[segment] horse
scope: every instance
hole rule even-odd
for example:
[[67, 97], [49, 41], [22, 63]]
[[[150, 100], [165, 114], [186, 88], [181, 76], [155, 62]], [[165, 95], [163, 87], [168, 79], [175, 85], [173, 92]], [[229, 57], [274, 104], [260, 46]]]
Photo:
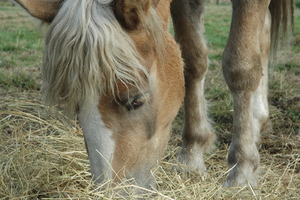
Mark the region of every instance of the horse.
[[[46, 102], [50, 104], [62, 104], [70, 116], [77, 114], [84, 136], [86, 147], [89, 157], [91, 173], [96, 185], [108, 178], [118, 183], [125, 179], [133, 179], [135, 184], [143, 188], [154, 189], [156, 185], [150, 170], [157, 165], [162, 157], [170, 136], [171, 124], [183, 102], [184, 108], [184, 125], [182, 133], [182, 148], [178, 156], [178, 162], [202, 173], [206, 170], [203, 158], [205, 152], [213, 149], [216, 137], [207, 114], [206, 101], [204, 97], [204, 87], [205, 75], [208, 69], [208, 56], [204, 33], [204, 8], [205, 0], [33, 0], [14, 0], [30, 14], [47, 24], [42, 69], [43, 86], [42, 93]], [[225, 79], [234, 100], [234, 108], [232, 141], [229, 149], [228, 160], [230, 171], [224, 186], [230, 186], [250, 184], [256, 189], [257, 185], [257, 174], [260, 160], [259, 151], [261, 132], [268, 130], [270, 123], [267, 97], [268, 83], [268, 64], [270, 49], [276, 49], [279, 39], [287, 33], [293, 17], [293, 0], [232, 0], [232, 19], [230, 32], [222, 60], [222, 68]], [[170, 15], [174, 24], [175, 38], [169, 33], [169, 21]]]

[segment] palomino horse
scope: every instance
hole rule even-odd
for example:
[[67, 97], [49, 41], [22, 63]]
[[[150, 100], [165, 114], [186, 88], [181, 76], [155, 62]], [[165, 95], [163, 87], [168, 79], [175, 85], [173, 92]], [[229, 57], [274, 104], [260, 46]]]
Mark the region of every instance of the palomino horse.
[[[43, 77], [43, 93], [46, 101], [52, 104], [63, 103], [70, 114], [77, 112], [83, 131], [90, 162], [91, 172], [96, 183], [102, 182], [104, 178], [112, 178], [116, 183], [125, 178], [134, 178], [137, 185], [148, 188], [155, 187], [155, 183], [150, 171], [161, 159], [169, 138], [171, 124], [184, 98], [185, 122], [183, 133], [183, 146], [178, 158], [179, 162], [201, 172], [206, 170], [202, 155], [213, 146], [215, 138], [206, 115], [206, 102], [203, 96], [205, 75], [208, 67], [207, 50], [204, 40], [204, 0], [167, 0], [15, 0], [19, 4], [33, 16], [49, 24], [46, 35], [42, 69]], [[288, 21], [292, 18], [293, 0], [232, 0], [233, 10], [231, 29], [227, 45], [223, 55], [223, 70], [225, 78], [234, 100], [234, 108], [233, 137], [228, 156], [230, 171], [224, 186], [243, 185], [249, 182], [253, 187], [257, 186], [256, 175], [260, 160], [258, 149], [260, 144], [260, 132], [264, 131], [269, 125], [267, 94], [268, 71], [267, 71], [271, 32], [275, 41], [283, 35], [278, 34], [280, 29], [287, 30]], [[170, 6], [175, 29], [175, 37], [181, 48], [186, 67], [184, 72], [180, 49], [168, 32]]]

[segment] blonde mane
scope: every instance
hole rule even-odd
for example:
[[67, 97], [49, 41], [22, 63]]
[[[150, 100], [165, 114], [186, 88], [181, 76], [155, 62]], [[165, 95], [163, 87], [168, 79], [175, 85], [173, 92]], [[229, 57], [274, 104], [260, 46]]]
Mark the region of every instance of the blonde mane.
[[[111, 6], [112, 0], [71, 0], [63, 2], [64, 4], [53, 21], [49, 26], [46, 35], [45, 42], [46, 44], [43, 59], [43, 65], [42, 69], [43, 83], [42, 91], [45, 101], [50, 104], [64, 104], [66, 111], [70, 114], [74, 113], [79, 102], [84, 104], [88, 108], [104, 92], [110, 92], [110, 94], [115, 95], [116, 83], [118, 81], [138, 87], [148, 74], [146, 67], [143, 65], [143, 61], [138, 53], [132, 40], [119, 24], [115, 17]], [[162, 26], [158, 21], [155, 11], [152, 10], [146, 23], [150, 30], [150, 34], [154, 34], [155, 42], [161, 46], [161, 42], [157, 41], [158, 35], [162, 35]]]

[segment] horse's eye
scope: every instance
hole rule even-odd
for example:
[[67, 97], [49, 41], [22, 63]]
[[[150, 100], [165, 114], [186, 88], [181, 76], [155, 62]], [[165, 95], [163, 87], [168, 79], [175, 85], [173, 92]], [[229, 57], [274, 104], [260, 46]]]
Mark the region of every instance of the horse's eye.
[[130, 110], [134, 109], [135, 110], [142, 106], [142, 105], [145, 103], [138, 100], [140, 99], [137, 98], [135, 99], [127, 106], [128, 110]]
[[136, 110], [142, 106], [149, 98], [149, 94], [147, 93], [136, 97], [130, 102], [126, 105], [128, 110], [130, 111], [131, 110]]

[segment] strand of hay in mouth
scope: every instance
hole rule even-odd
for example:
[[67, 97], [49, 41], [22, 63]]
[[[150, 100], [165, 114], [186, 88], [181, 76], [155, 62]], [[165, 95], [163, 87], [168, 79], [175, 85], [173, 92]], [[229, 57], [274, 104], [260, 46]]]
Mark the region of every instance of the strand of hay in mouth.
[[[261, 189], [259, 194], [254, 194], [250, 186], [231, 188], [223, 188], [222, 185], [227, 175], [227, 166], [226, 161], [227, 147], [220, 146], [214, 153], [205, 157], [208, 170], [206, 174], [202, 174], [192, 171], [186, 174], [176, 172], [174, 163], [179, 151], [180, 135], [173, 134], [162, 162], [157, 168], [153, 169], [153, 174], [157, 182], [157, 191], [144, 190], [145, 194], [137, 196], [134, 191], [141, 188], [134, 186], [130, 180], [113, 187], [110, 179], [97, 187], [93, 186], [89, 169], [88, 157], [86, 153], [82, 132], [76, 121], [68, 120], [57, 108], [47, 108], [37, 99], [41, 98], [36, 94], [37, 98], [9, 97], [0, 97], [0, 199], [132, 199], [142, 198], [155, 199], [256, 199], [299, 199], [300, 171], [300, 160], [299, 147], [300, 140], [291, 142], [293, 150], [288, 154], [285, 149], [283, 154], [277, 153], [273, 155], [268, 154], [269, 149], [262, 149], [262, 162], [260, 180], [259, 184]], [[274, 143], [281, 139], [273, 136], [269, 141], [263, 137], [264, 142]], [[119, 197], [119, 192], [129, 194], [123, 198]]]

